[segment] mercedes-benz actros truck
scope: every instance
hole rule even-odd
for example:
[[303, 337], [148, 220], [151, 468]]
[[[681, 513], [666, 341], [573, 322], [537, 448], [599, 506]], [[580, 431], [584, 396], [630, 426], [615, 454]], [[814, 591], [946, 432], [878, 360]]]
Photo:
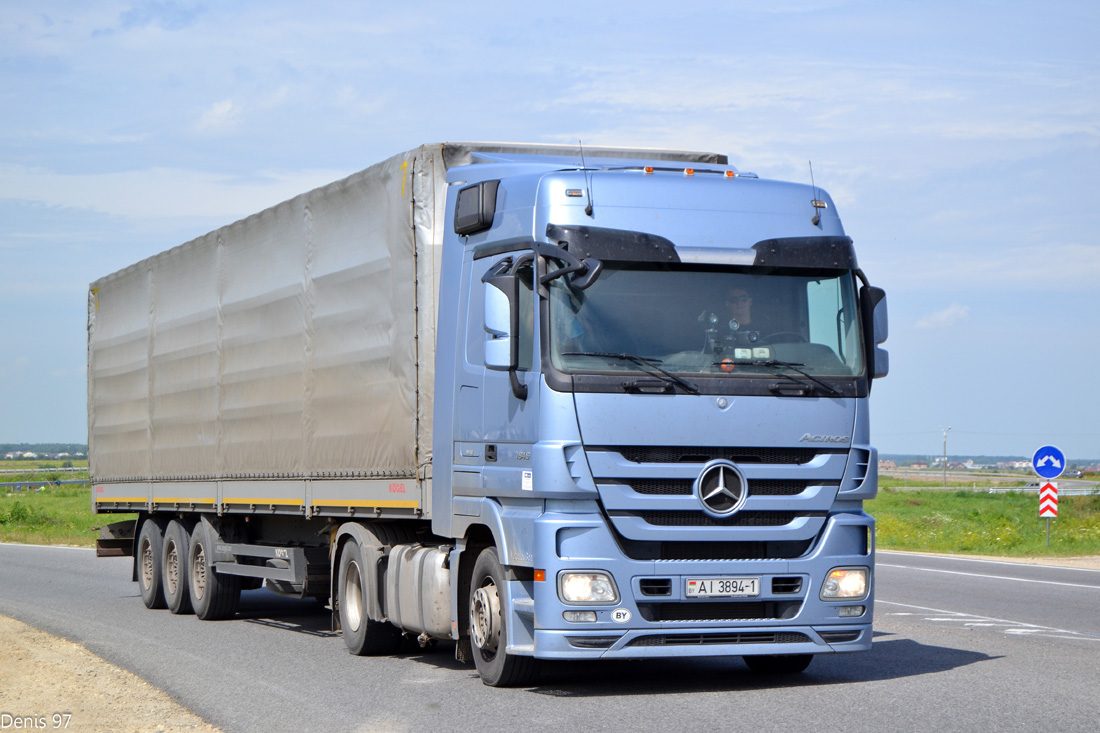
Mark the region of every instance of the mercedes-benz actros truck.
[[93, 282], [88, 299], [88, 413], [93, 512], [138, 515], [102, 528], [99, 554], [129, 556], [144, 605], [216, 620], [234, 615], [242, 590], [259, 589], [324, 601], [352, 654], [393, 654], [403, 637], [449, 641], [490, 686], [524, 685], [543, 659], [607, 659], [734, 655], [759, 672], [799, 672], [818, 654], [868, 650], [872, 642], [875, 524], [862, 505], [877, 492], [877, 455], [869, 440], [868, 399], [874, 379], [888, 372], [886, 296], [864, 276], [829, 195], [814, 186], [768, 180], [736, 170], [721, 153], [525, 144], [425, 144]]

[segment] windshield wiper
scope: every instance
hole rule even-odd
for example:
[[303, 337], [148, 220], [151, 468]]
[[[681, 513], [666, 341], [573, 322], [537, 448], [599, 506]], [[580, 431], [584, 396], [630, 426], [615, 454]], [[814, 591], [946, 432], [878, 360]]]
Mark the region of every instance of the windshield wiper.
[[[813, 376], [799, 367], [805, 366], [804, 364], [770, 359], [771, 360], [756, 360], [749, 363], [754, 366], [781, 367], [790, 369], [805, 377], [825, 390], [826, 394], [833, 397], [839, 397], [843, 395], [835, 388], [827, 383]], [[791, 375], [782, 375], [790, 377]]]
[[583, 356], [605, 358], [626, 361], [654, 370], [692, 394], [700, 394], [696, 386], [659, 366], [663, 361], [659, 359], [639, 356], [627, 353], [593, 352], [563, 352], [561, 356]]

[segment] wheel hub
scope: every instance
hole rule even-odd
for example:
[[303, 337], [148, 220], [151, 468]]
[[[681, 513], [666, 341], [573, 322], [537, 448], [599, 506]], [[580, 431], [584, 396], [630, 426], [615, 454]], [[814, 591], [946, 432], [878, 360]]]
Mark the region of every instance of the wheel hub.
[[151, 543], [144, 541], [141, 547], [141, 573], [144, 587], [148, 588], [152, 585], [155, 571], [154, 566], [155, 560], [153, 556]]
[[363, 615], [362, 600], [362, 584], [359, 566], [355, 561], [348, 564], [342, 597], [340, 601], [343, 605], [346, 621], [351, 631], [357, 631], [361, 624]]
[[489, 652], [494, 652], [498, 649], [500, 638], [500, 604], [498, 591], [493, 583], [480, 588], [475, 591], [471, 600], [470, 616], [472, 641], [477, 648]]
[[191, 570], [193, 582], [193, 591], [196, 598], [200, 599], [204, 597], [206, 584], [206, 560], [204, 547], [199, 545], [194, 553]]
[[170, 593], [175, 593], [177, 589], [179, 580], [179, 558], [177, 548], [175, 544], [171, 543], [166, 554], [165, 563], [165, 582]]

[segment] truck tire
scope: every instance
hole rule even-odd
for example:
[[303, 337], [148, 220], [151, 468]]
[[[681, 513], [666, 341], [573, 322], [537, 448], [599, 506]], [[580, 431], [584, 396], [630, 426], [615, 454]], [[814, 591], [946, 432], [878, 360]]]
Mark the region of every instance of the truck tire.
[[338, 600], [341, 630], [346, 646], [351, 653], [358, 656], [376, 656], [394, 654], [400, 646], [401, 631], [391, 624], [369, 618], [367, 611], [368, 605], [367, 594], [377, 590], [369, 587], [368, 576], [364, 564], [364, 556], [361, 546], [354, 540], [346, 543], [341, 554], [338, 575]]
[[188, 584], [187, 564], [190, 542], [190, 533], [179, 520], [172, 520], [165, 531], [161, 559], [161, 575], [164, 596], [169, 610], [174, 614], [188, 614], [192, 612]]
[[744, 661], [753, 672], [760, 674], [798, 674], [804, 671], [809, 665], [813, 658], [813, 654], [802, 654], [800, 655], [767, 655], [745, 656]]
[[503, 607], [506, 577], [495, 548], [491, 547], [481, 551], [474, 565], [470, 586], [469, 606], [470, 638], [475, 665], [484, 685], [496, 687], [508, 687], [524, 685], [532, 680], [537, 668], [534, 657], [508, 654], [505, 648], [507, 637], [509, 615]]
[[188, 589], [195, 614], [202, 620], [218, 620], [230, 618], [236, 613], [240, 597], [241, 577], [231, 575], [221, 575], [215, 572], [213, 565], [214, 559], [213, 544], [203, 521], [196, 524], [192, 533], [187, 560]]
[[161, 559], [163, 548], [164, 527], [161, 522], [148, 517], [143, 523], [138, 536], [135, 559], [140, 595], [145, 606], [150, 609], [162, 609], [167, 606], [163, 592], [161, 569]]

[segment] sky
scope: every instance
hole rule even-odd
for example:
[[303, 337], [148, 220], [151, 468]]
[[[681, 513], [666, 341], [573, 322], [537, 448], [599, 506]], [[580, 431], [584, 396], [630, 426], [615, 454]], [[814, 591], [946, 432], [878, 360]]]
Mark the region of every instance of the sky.
[[1059, 446], [1070, 460], [1100, 459], [1100, 235], [1089, 217], [1100, 197], [1100, 2], [794, 0], [699, 2], [416, 2], [251, 2], [0, 1], [0, 442], [86, 442], [86, 309], [88, 284], [103, 275], [424, 142], [479, 140], [673, 148], [725, 152], [736, 167], [769, 178], [808, 182], [811, 160], [815, 183], [829, 191], [870, 281], [889, 293], [891, 374], [873, 385], [872, 441], [884, 453], [939, 455], [947, 426], [949, 455], [1031, 455], [1045, 443]]

